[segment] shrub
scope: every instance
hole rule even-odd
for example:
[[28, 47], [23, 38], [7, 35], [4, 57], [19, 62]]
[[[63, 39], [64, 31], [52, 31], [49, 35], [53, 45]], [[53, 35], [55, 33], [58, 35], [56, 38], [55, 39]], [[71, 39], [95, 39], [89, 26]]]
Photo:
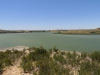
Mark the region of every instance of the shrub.
[[30, 60], [26, 58], [28, 57], [24, 56], [22, 58], [22, 62], [20, 64], [21, 67], [23, 68], [24, 72], [31, 72], [33, 70], [32, 61], [28, 61]]
[[49, 58], [50, 55], [48, 51], [45, 49], [41, 47], [39, 48], [38, 48], [33, 52], [30, 53], [28, 57], [28, 58], [34, 60], [32, 61], [36, 61], [44, 59], [45, 57]]
[[46, 74], [51, 75], [52, 75], [53, 71], [53, 68], [51, 67], [53, 67], [49, 60], [50, 59], [44, 58], [46, 59], [37, 61], [36, 66], [39, 67], [40, 71], [39, 70], [39, 75], [48, 75]]
[[2, 62], [3, 64], [3, 66], [8, 66], [12, 65], [12, 62], [10, 58], [4, 58]]
[[67, 54], [67, 58], [72, 58], [70, 59], [76, 58], [77, 55], [75, 51], [73, 53], [69, 52]]
[[93, 61], [99, 61], [100, 63], [100, 52], [98, 51], [96, 51], [92, 53], [91, 52], [90, 57], [91, 57]]
[[92, 65], [92, 63], [91, 65], [89, 61], [85, 61], [87, 62], [82, 62], [80, 66], [79, 75], [92, 75], [93, 70]]
[[56, 60], [60, 62], [58, 63], [65, 64], [66, 63], [66, 59], [63, 59], [65, 58], [61, 55], [56, 55], [55, 53], [54, 58]]
[[96, 66], [98, 67], [94, 67], [97, 69], [94, 69], [93, 75], [100, 75], [100, 66]]
[[82, 52], [81, 55], [82, 60], [83, 59], [87, 57], [87, 53], [86, 52]]

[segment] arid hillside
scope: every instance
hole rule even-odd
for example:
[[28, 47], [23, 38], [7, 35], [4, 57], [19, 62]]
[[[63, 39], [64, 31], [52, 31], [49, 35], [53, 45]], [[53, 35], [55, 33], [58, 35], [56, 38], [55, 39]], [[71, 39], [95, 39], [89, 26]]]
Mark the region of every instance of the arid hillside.
[[32, 47], [33, 48], [29, 48], [21, 50], [22, 51], [16, 50], [10, 50], [0, 51], [0, 75], [100, 75], [100, 53], [99, 51], [91, 52], [81, 52], [69, 51], [65, 51], [59, 50], [55, 47], [52, 49], [47, 50], [42, 47], [38, 48]]

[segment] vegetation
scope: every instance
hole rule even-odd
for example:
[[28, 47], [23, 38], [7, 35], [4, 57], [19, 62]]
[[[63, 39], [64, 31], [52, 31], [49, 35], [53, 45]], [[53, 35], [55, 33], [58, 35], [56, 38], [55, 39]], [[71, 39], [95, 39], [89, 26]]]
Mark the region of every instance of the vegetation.
[[10, 66], [14, 64], [16, 60], [20, 58], [23, 54], [23, 52], [15, 50], [10, 51], [12, 50], [7, 50], [4, 52], [0, 52], [0, 73], [2, 73], [3, 68], [7, 67], [5, 66]]
[[46, 30], [28, 30], [30, 31], [26, 30], [12, 30], [14, 31], [10, 30], [0, 30], [0, 34], [9, 33], [26, 33], [39, 32], [49, 32], [49, 29], [48, 31]]
[[81, 29], [79, 30], [58, 30], [54, 31], [53, 30], [54, 34], [64, 34], [77, 35], [94, 35], [98, 34], [99, 36], [100, 32], [100, 28], [96, 28], [98, 29], [90, 29], [84, 30], [86, 29], [82, 30]]
[[2, 73], [4, 68], [9, 66], [14, 65], [14, 63], [20, 59], [21, 59], [20, 66], [23, 70], [26, 73], [30, 73], [34, 75], [74, 75], [76, 72], [76, 75], [100, 75], [100, 53], [99, 51], [91, 52], [92, 53], [82, 52], [83, 53], [73, 51], [65, 52], [67, 51], [62, 51], [58, 50], [55, 46], [53, 49], [47, 50], [46, 49], [42, 47], [38, 48], [37, 48], [34, 47], [30, 48], [26, 51], [29, 51], [29, 53], [26, 53], [25, 50], [21, 51], [15, 50], [7, 50], [4, 52], [0, 52], [0, 73]]

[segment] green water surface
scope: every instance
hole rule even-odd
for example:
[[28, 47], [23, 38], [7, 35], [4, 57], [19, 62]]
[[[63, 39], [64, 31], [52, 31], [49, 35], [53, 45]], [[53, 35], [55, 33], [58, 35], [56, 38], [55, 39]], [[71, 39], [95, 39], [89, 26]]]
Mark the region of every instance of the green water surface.
[[35, 46], [33, 47], [38, 47], [42, 46], [47, 49], [53, 48], [55, 45], [58, 49], [65, 50], [74, 51], [72, 50], [77, 51], [99, 51], [100, 49], [100, 35], [64, 35], [60, 34], [46, 33], [12, 33], [10, 34], [0, 34], [0, 48], [4, 48], [16, 46], [27, 46], [31, 47]]

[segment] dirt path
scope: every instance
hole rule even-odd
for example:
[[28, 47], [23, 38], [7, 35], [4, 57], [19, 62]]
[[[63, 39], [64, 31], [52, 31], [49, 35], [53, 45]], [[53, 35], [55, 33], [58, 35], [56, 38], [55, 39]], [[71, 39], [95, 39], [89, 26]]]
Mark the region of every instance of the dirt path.
[[15, 64], [15, 65], [5, 68], [3, 73], [0, 75], [32, 75], [34, 74], [24, 73], [22, 67], [21, 69], [20, 64], [21, 60], [19, 59]]
[[22, 73], [23, 71], [20, 67], [20, 61], [22, 60], [18, 60], [18, 62], [16, 62], [16, 64], [12, 66], [5, 68], [5, 70], [2, 75], [24, 75]]
[[22, 75], [22, 69], [20, 68], [16, 65], [14, 66], [12, 66], [8, 68], [4, 71], [2, 75]]

